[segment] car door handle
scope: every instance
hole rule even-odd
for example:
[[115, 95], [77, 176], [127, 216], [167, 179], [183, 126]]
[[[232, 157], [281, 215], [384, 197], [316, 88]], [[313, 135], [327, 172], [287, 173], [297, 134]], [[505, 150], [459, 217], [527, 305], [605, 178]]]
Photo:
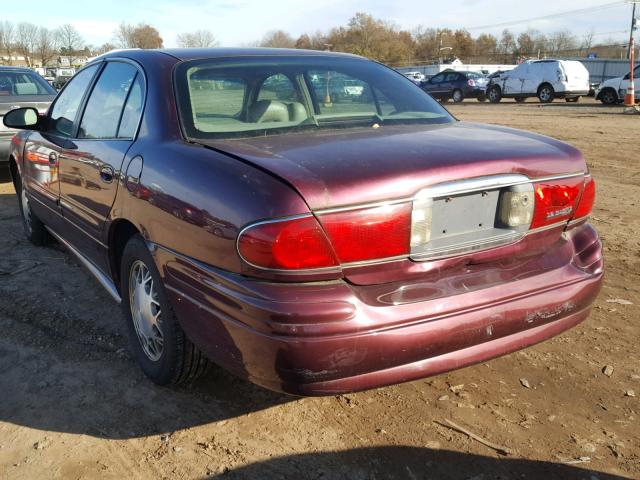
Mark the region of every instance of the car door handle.
[[107, 183], [111, 183], [113, 181], [114, 175], [114, 171], [112, 167], [108, 166], [102, 166], [100, 170], [100, 178], [103, 182]]

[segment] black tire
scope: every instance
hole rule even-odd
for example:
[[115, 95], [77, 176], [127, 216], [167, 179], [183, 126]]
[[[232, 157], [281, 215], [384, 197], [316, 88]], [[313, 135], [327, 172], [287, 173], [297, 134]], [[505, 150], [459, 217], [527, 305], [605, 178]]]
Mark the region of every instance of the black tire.
[[500, 102], [502, 98], [502, 94], [499, 86], [494, 85], [487, 90], [487, 97], [490, 103], [498, 103]]
[[46, 229], [44, 224], [35, 214], [30, 207], [30, 202], [21, 177], [20, 175], [16, 175], [16, 180], [15, 182], [18, 201], [24, 231], [27, 238], [31, 243], [37, 246], [43, 246], [49, 243], [51, 239], [50, 235]]
[[455, 89], [452, 93], [452, 99], [454, 102], [455, 103], [461, 103], [464, 99], [464, 93], [459, 89]]
[[[154, 261], [142, 237], [135, 235], [125, 245], [121, 263], [121, 282], [122, 304], [126, 319], [130, 346], [134, 357], [143, 372], [155, 383], [161, 385], [174, 385], [192, 382], [206, 372], [210, 363], [200, 350], [187, 338], [173, 312]], [[149, 286], [149, 298], [153, 297], [158, 306], [156, 306], [157, 323], [150, 328], [154, 335], [162, 340], [161, 350], [155, 342], [157, 357], [155, 359], [149, 352], [149, 347], [153, 342], [146, 342], [147, 350], [143, 346], [142, 334], [138, 334], [133, 312], [136, 300], [135, 286], [130, 290], [131, 283], [137, 281], [131, 275], [140, 271], [142, 264], [150, 276], [150, 282], [137, 284]], [[139, 315], [143, 316], [142, 309], [138, 308]], [[142, 304], [142, 299], [137, 305], [139, 308]]]
[[525, 102], [527, 98], [525, 97], [515, 97], [514, 100], [518, 103], [523, 103]]
[[581, 97], [570, 97], [565, 99], [565, 101], [568, 103], [575, 103], [579, 102], [580, 98]]
[[606, 88], [601, 91], [598, 98], [603, 104], [609, 105], [613, 105], [619, 102], [618, 96], [615, 90], [611, 88]]
[[538, 98], [541, 103], [552, 103], [555, 97], [555, 92], [553, 88], [550, 84], [544, 84], [539, 87], [537, 95]]

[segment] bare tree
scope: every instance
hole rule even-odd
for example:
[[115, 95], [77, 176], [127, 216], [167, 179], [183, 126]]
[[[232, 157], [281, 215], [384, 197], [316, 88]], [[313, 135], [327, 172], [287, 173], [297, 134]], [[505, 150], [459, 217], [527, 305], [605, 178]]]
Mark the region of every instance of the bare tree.
[[15, 39], [15, 48], [24, 58], [28, 66], [32, 66], [33, 62], [33, 55], [36, 48], [38, 37], [38, 27], [35, 25], [28, 22], [22, 22], [17, 25]]
[[591, 48], [593, 44], [593, 37], [595, 36], [595, 32], [593, 26], [584, 36], [580, 47], [586, 50], [592, 49]]
[[68, 55], [73, 55], [76, 51], [81, 50], [84, 46], [84, 39], [73, 25], [69, 24], [64, 24], [55, 31], [56, 38], [60, 48], [61, 53]]
[[163, 40], [160, 35], [157, 29], [147, 24], [141, 23], [136, 26], [122, 22], [114, 33], [116, 41], [119, 47], [124, 48], [138, 48], [145, 49], [162, 48], [163, 44]]
[[57, 43], [55, 34], [50, 30], [45, 27], [40, 27], [38, 31], [35, 49], [36, 56], [40, 59], [41, 66], [46, 66], [56, 56], [57, 48]]
[[260, 43], [261, 47], [288, 48], [295, 48], [295, 40], [288, 33], [281, 30], [273, 30], [275, 31], [268, 32], [263, 38]]
[[564, 30], [553, 32], [548, 38], [547, 43], [549, 51], [552, 55], [556, 55], [562, 52], [567, 52], [576, 49], [578, 43], [574, 35], [568, 30]]
[[4, 55], [6, 55], [9, 66], [12, 64], [12, 60], [11, 56], [13, 45], [15, 32], [15, 28], [12, 22], [6, 21], [0, 21], [0, 58]]
[[192, 32], [179, 34], [177, 37], [178, 46], [185, 48], [209, 48], [218, 46], [219, 44], [213, 33], [207, 30], [199, 30]]

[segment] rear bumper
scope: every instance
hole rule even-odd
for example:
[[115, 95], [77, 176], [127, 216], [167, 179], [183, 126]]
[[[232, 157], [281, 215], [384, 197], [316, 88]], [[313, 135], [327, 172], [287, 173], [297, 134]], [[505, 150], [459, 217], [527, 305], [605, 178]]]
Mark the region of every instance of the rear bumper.
[[154, 252], [174, 309], [186, 333], [212, 360], [235, 373], [269, 389], [302, 395], [326, 395], [367, 389], [426, 377], [490, 359], [531, 345], [562, 332], [585, 319], [600, 288], [603, 276], [601, 243], [594, 229], [585, 224], [565, 233], [557, 247], [547, 254], [517, 263], [487, 266], [467, 266], [445, 278], [437, 277], [403, 286], [393, 285], [356, 286], [343, 281], [301, 284], [267, 283], [219, 272], [158, 247]]

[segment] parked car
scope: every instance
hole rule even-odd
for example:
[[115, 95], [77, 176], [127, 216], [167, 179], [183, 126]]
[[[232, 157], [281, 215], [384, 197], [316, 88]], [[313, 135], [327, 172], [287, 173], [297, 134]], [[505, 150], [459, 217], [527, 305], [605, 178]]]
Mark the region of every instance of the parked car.
[[582, 63], [578, 61], [558, 60], [545, 59], [545, 60], [528, 61], [491, 79], [491, 82], [487, 88], [487, 96], [492, 103], [500, 102], [502, 98], [513, 98], [519, 102], [523, 102], [530, 97], [537, 97], [541, 103], [550, 103], [556, 98], [564, 98], [569, 102], [577, 102], [581, 96], [586, 96], [590, 90], [589, 73]]
[[488, 83], [487, 79], [482, 73], [476, 72], [459, 72], [450, 70], [446, 70], [421, 83], [420, 86], [423, 90], [431, 95], [438, 100], [445, 101], [452, 99], [457, 103], [461, 102], [466, 98], [475, 98], [480, 101], [486, 101], [486, 87]]
[[413, 81], [414, 83], [419, 84], [423, 81], [425, 80], [425, 76], [423, 73], [416, 71], [412, 71], [410, 72], [404, 72], [403, 75]]
[[[630, 83], [630, 73], [628, 73], [624, 76], [610, 79], [599, 85], [595, 92], [595, 98], [605, 104], [614, 104], [623, 102]], [[634, 83], [635, 90], [634, 92], [636, 101], [640, 101], [640, 65], [637, 65], [634, 70]]]
[[[22, 107], [33, 107], [42, 113], [46, 110], [55, 96], [56, 92], [39, 74], [28, 68], [0, 66], [0, 117], [10, 110]], [[9, 158], [9, 150], [10, 142], [16, 131], [0, 123], [0, 168], [5, 168]]]
[[[329, 395], [412, 380], [473, 364], [538, 343], [586, 319], [603, 279], [602, 247], [596, 231], [587, 223], [595, 196], [595, 184], [580, 151], [555, 139], [513, 129], [459, 122], [424, 92], [383, 65], [349, 54], [273, 49], [170, 49], [122, 51], [100, 57], [83, 68], [61, 91], [46, 116], [31, 108], [15, 109], [3, 118], [7, 126], [24, 129], [11, 143], [11, 169], [27, 239], [42, 246], [52, 237], [68, 248], [124, 308], [133, 355], [148, 377], [160, 384], [180, 383], [198, 377], [210, 360], [240, 376], [267, 388], [302, 395]], [[325, 101], [335, 79], [359, 81], [365, 92], [356, 100], [347, 96]], [[290, 97], [262, 97], [264, 85], [279, 84], [281, 93], [288, 78]]]

